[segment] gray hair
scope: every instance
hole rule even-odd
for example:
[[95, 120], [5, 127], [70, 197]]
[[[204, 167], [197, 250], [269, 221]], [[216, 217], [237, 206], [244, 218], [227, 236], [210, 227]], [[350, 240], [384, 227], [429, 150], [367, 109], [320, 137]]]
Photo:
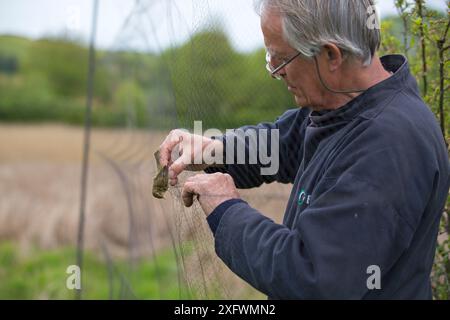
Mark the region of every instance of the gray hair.
[[374, 0], [257, 0], [255, 4], [259, 13], [267, 9], [274, 10], [281, 14], [284, 37], [289, 44], [307, 57], [312, 57], [319, 53], [324, 44], [333, 43], [341, 49], [344, 55], [360, 58], [365, 66], [370, 65], [373, 57], [379, 48], [381, 41], [381, 33], [379, 27], [371, 27], [368, 23], [371, 13], [375, 13]]

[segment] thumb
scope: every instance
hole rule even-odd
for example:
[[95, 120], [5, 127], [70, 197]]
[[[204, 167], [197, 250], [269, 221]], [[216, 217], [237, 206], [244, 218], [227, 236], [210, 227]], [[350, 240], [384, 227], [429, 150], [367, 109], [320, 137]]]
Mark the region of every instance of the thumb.
[[196, 184], [192, 182], [186, 182], [184, 185], [182, 192], [182, 198], [183, 202], [186, 207], [190, 207], [193, 205], [194, 197], [196, 194], [197, 196], [196, 188]]
[[169, 175], [170, 179], [176, 179], [179, 174], [183, 171], [184, 171], [186, 167], [191, 163], [190, 155], [186, 153], [187, 154], [184, 154], [172, 163], [172, 164], [169, 168]]

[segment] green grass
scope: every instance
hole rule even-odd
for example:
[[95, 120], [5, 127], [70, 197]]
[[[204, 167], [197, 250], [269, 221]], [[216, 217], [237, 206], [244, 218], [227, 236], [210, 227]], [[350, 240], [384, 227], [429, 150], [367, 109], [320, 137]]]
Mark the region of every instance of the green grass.
[[[126, 261], [114, 261], [113, 264], [109, 264], [90, 253], [84, 253], [84, 266], [82, 271], [83, 299], [190, 299], [186, 286], [178, 286], [178, 275], [175, 257], [172, 250], [157, 253], [156, 260], [145, 260], [137, 262], [131, 267]], [[66, 281], [69, 276], [66, 272], [67, 266], [75, 264], [75, 250], [71, 248], [65, 248], [46, 251], [35, 249], [26, 254], [21, 254], [16, 246], [8, 244], [0, 244], [0, 299], [74, 299], [75, 291], [67, 289]]]

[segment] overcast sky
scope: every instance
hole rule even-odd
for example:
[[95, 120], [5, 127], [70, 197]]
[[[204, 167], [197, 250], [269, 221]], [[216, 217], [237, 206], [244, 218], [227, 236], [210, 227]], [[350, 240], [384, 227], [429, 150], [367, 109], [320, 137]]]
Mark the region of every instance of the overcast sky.
[[[253, 8], [253, 0], [100, 0], [98, 28], [97, 35], [97, 45], [104, 49], [132, 49], [156, 51], [183, 42], [196, 31], [206, 26], [213, 21], [220, 21], [230, 37], [234, 46], [241, 51], [249, 51], [262, 46], [263, 42], [259, 26], [259, 18]], [[0, 34], [13, 34], [36, 38], [47, 36], [67, 35], [80, 38], [87, 42], [90, 31], [93, 0], [0, 0]], [[393, 6], [394, 0], [380, 0], [378, 6], [382, 16], [397, 12]], [[427, 2], [434, 7], [446, 10], [445, 0], [428, 0]]]

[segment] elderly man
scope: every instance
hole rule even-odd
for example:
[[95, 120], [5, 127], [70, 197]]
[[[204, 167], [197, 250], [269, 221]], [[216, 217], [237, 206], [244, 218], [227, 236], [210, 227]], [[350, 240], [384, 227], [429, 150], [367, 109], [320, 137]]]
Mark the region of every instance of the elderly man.
[[[444, 141], [433, 114], [420, 98], [416, 82], [410, 73], [406, 59], [402, 55], [377, 56], [380, 40], [380, 30], [368, 23], [373, 0], [264, 0], [261, 4], [261, 25], [267, 51], [267, 67], [273, 77], [283, 80], [299, 107], [288, 111], [271, 124], [244, 127], [243, 130], [278, 129], [280, 164], [277, 174], [266, 176], [260, 173], [261, 163], [227, 164], [221, 169], [206, 169], [207, 173], [189, 178], [183, 186], [183, 201], [190, 207], [195, 195], [202, 206], [215, 237], [216, 252], [231, 270], [253, 286], [273, 299], [431, 299], [430, 273], [432, 266], [439, 223], [450, 184], [449, 162]], [[195, 156], [207, 147], [226, 154], [226, 144], [232, 139], [242, 139], [231, 134], [213, 140], [174, 130], [160, 146], [161, 164], [169, 165], [170, 184], [176, 185], [178, 176]], [[236, 188], [250, 188], [275, 181], [294, 184], [282, 225], [275, 223], [240, 198]], [[171, 154], [177, 144], [185, 151], [179, 159], [172, 159]], [[269, 141], [258, 140], [258, 148], [270, 148]], [[202, 150], [195, 150], [189, 145], [200, 145]]]

